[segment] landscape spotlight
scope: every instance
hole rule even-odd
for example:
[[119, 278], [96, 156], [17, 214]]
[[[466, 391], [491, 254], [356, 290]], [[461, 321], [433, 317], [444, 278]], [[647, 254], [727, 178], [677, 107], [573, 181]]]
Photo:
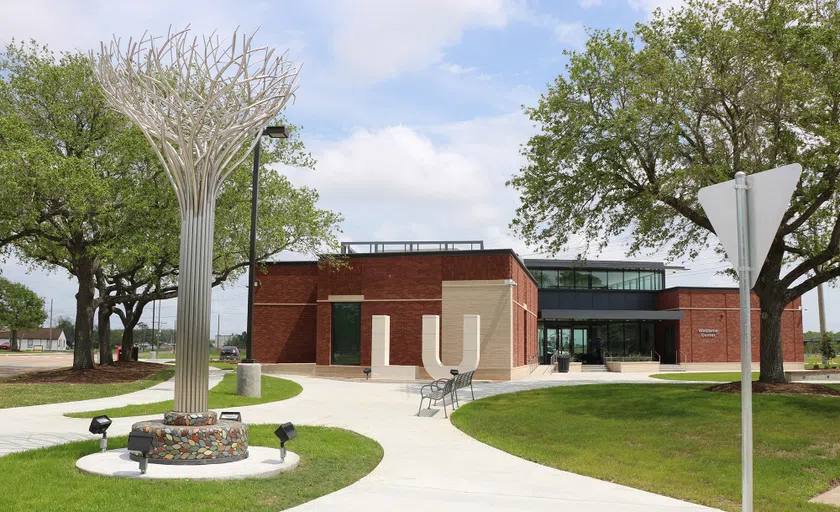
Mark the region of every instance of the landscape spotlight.
[[152, 453], [153, 441], [155, 436], [151, 433], [145, 432], [136, 432], [132, 431], [129, 435], [127, 448], [129, 452], [139, 452], [142, 457], [140, 461], [140, 468], [141, 474], [145, 474], [147, 469], [148, 461], [148, 456]]
[[219, 419], [224, 420], [241, 422], [241, 413], [237, 412], [229, 411], [220, 413]]
[[101, 415], [93, 418], [89, 428], [90, 433], [97, 435], [101, 434], [102, 436], [100, 440], [100, 448], [103, 453], [107, 450], [107, 430], [113, 422], [107, 415]]
[[450, 374], [453, 376], [455, 376], [459, 375], [459, 370], [454, 368], [450, 370]]
[[366, 376], [366, 379], [369, 379], [371, 374], [371, 368], [365, 368], [364, 367], [363, 372]]
[[275, 435], [280, 439], [281, 445], [281, 463], [285, 461], [286, 452], [285, 443], [297, 437], [297, 433], [295, 428], [291, 422], [287, 422], [280, 425], [276, 431], [275, 430]]

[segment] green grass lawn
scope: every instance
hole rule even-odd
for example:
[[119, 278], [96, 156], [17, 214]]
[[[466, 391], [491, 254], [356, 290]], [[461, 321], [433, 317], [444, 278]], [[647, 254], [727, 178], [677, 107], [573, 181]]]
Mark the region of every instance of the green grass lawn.
[[174, 375], [174, 369], [165, 369], [144, 380], [124, 383], [98, 384], [69, 384], [65, 383], [47, 384], [26, 384], [0, 383], [0, 408], [18, 407], [45, 404], [102, 398], [120, 395], [142, 390], [169, 379]]
[[[284, 400], [298, 395], [302, 390], [301, 386], [292, 381], [273, 377], [262, 376], [261, 386], [262, 396], [258, 398], [240, 396], [236, 394], [236, 374], [229, 374], [215, 387], [209, 391], [208, 401], [210, 409], [217, 409], [239, 407]], [[66, 416], [78, 418], [91, 418], [98, 415], [107, 415], [112, 418], [158, 414], [162, 414], [174, 408], [174, 400], [146, 404], [132, 405], [116, 408], [77, 413], [67, 413]]]
[[236, 368], [236, 363], [226, 362], [209, 362], [210, 366], [223, 370], [235, 370]]
[[[706, 392], [703, 385], [677, 384], [624, 384], [557, 387], [496, 396], [467, 404], [452, 414], [453, 425], [479, 440], [520, 457], [549, 466], [733, 512], [740, 509], [740, 395]], [[754, 394], [754, 424], [755, 510], [766, 512], [837, 510], [827, 506], [807, 502], [810, 498], [829, 489], [840, 477], [840, 444], [837, 437], [837, 425], [840, 420], [840, 399], [820, 396]]]
[[[665, 380], [688, 381], [702, 381], [729, 382], [740, 381], [741, 377], [740, 372], [694, 372], [689, 373], [678, 373], [656, 374], [651, 375], [653, 378]], [[759, 372], [752, 372], [752, 380], [757, 381], [759, 376]]]
[[[295, 470], [271, 478], [230, 481], [140, 480], [91, 476], [76, 470], [75, 463], [80, 457], [98, 451], [98, 441], [83, 441], [0, 457], [0, 468], [5, 488], [15, 490], [3, 496], [3, 510], [30, 510], [110, 512], [117, 510], [125, 512], [188, 510], [192, 512], [241, 511], [274, 511], [287, 509], [340, 489], [356, 481], [374, 469], [382, 459], [384, 449], [373, 440], [350, 431], [333, 428], [297, 426], [299, 436], [288, 445], [289, 449], [301, 456], [300, 466]], [[250, 444], [274, 447], [278, 444], [273, 432], [277, 425], [250, 425], [249, 430]], [[127, 437], [109, 438], [109, 448], [125, 447]], [[155, 468], [151, 463], [148, 472], [153, 472]]]

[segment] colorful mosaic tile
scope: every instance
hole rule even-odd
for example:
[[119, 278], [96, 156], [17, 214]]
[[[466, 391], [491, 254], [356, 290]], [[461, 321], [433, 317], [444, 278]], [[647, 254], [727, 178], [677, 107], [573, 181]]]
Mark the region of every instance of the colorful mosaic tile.
[[177, 464], [188, 464], [217, 463], [237, 460], [248, 457], [248, 432], [247, 425], [240, 422], [228, 421], [207, 425], [173, 425], [158, 421], [143, 421], [132, 425], [132, 431], [149, 432], [154, 434], [153, 451], [149, 457], [149, 462]]
[[170, 425], [193, 426], [212, 425], [217, 423], [217, 416], [215, 412], [211, 411], [203, 413], [185, 413], [174, 411], [169, 411], [164, 414], [164, 419], [163, 423]]

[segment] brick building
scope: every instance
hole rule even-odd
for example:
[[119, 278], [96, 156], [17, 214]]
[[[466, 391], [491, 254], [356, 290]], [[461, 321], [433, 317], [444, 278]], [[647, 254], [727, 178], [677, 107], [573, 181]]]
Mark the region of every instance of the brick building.
[[360, 376], [362, 367], [371, 365], [371, 328], [373, 315], [388, 315], [390, 319], [390, 365], [405, 368], [403, 375], [413, 378], [426, 378], [422, 358], [422, 315], [438, 315], [440, 319], [440, 351], [442, 364], [457, 365], [461, 360], [463, 314], [478, 314], [481, 318], [481, 360], [477, 374], [480, 378], [509, 379], [525, 375], [537, 355], [537, 284], [513, 250], [457, 250], [455, 245], [436, 250], [361, 253], [346, 250], [344, 266], [324, 266], [314, 262], [280, 262], [268, 264], [267, 273], [259, 275], [254, 302], [253, 349], [255, 360], [265, 364], [282, 364], [282, 371], [321, 375]]
[[[571, 354], [574, 370], [600, 366], [608, 359], [645, 359], [697, 368], [736, 369], [740, 360], [737, 288], [665, 288], [666, 267], [663, 263], [608, 261], [521, 260], [512, 250], [484, 250], [482, 242], [373, 242], [343, 245], [344, 264], [338, 266], [320, 265], [313, 261], [268, 263], [266, 274], [259, 274], [254, 303], [253, 351], [256, 361], [268, 365], [266, 371], [338, 376], [362, 376], [362, 368], [371, 366], [372, 319], [376, 314], [390, 317], [389, 363], [401, 378], [428, 378], [423, 366], [422, 316], [440, 316], [440, 358], [443, 365], [458, 366], [462, 356], [464, 315], [479, 315], [481, 347], [477, 378], [514, 379], [528, 374], [535, 364], [547, 364], [557, 350]], [[801, 303], [799, 298], [785, 309], [783, 320], [784, 359], [787, 367], [803, 367], [803, 351]], [[758, 309], [753, 312], [753, 359], [758, 359]]]

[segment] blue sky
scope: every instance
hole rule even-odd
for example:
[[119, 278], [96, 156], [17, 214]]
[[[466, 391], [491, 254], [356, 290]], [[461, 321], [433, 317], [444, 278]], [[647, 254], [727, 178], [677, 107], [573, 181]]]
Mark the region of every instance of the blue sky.
[[[318, 161], [317, 170], [280, 169], [294, 182], [318, 188], [324, 206], [345, 215], [343, 240], [398, 239], [484, 239], [488, 247], [511, 247], [524, 256], [535, 254], [507, 230], [518, 202], [514, 192], [503, 184], [523, 164], [518, 149], [534, 131], [520, 106], [534, 105], [550, 81], [564, 70], [564, 51], [582, 47], [588, 29], [629, 29], [649, 17], [653, 8], [679, 6], [679, 0], [318, 0], [307, 2], [188, 0], [104, 1], [0, 0], [0, 43], [32, 38], [57, 50], [92, 50], [113, 36], [138, 38], [145, 30], [158, 34], [190, 24], [197, 36], [216, 30], [225, 38], [235, 30], [258, 31], [258, 42], [289, 51], [289, 56], [303, 63], [298, 93], [285, 114], [293, 123], [303, 126], [302, 137]], [[62, 273], [29, 272], [20, 263], [10, 259], [0, 267], [6, 277], [24, 282], [55, 303], [56, 314], [72, 316], [75, 285]], [[214, 291], [213, 334], [219, 314], [222, 334], [244, 330], [245, 281]], [[727, 265], [712, 253], [704, 253], [696, 262], [683, 262], [692, 270], [670, 277], [669, 284], [730, 286], [733, 282], [715, 272]], [[591, 258], [622, 259], [627, 245], [619, 239], [600, 255], [589, 254]], [[816, 300], [813, 292], [806, 296], [805, 328], [816, 328]], [[175, 300], [163, 305], [163, 327], [174, 324]], [[654, 253], [641, 259], [658, 260], [663, 255]], [[829, 318], [829, 328], [840, 330], [840, 318], [834, 325]], [[575, 250], [558, 256], [574, 257]], [[840, 297], [831, 290], [829, 300]]]

